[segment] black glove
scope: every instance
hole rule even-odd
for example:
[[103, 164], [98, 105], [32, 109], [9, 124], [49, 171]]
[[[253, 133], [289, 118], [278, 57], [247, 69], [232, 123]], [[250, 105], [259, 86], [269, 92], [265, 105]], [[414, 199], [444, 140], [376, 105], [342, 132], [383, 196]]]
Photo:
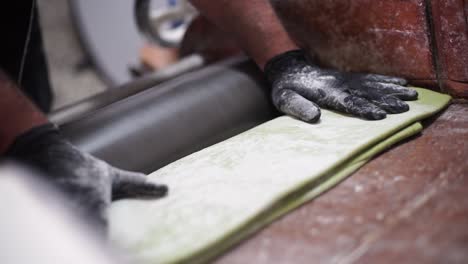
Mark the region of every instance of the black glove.
[[111, 166], [103, 161], [79, 150], [61, 136], [57, 128], [52, 123], [34, 128], [18, 137], [5, 155], [37, 170], [50, 182], [62, 190], [90, 221], [96, 223], [100, 229], [107, 226], [106, 209], [112, 200], [124, 198], [158, 198], [166, 195], [168, 187], [147, 182], [144, 174], [137, 173], [121, 170]]
[[310, 63], [303, 52], [299, 50], [284, 53], [273, 58], [266, 64], [265, 69], [266, 77], [272, 85], [272, 95], [273, 103], [279, 111], [307, 122], [316, 122], [320, 117], [320, 107], [328, 108], [367, 119], [376, 120], [385, 118], [387, 113], [394, 114], [409, 111], [409, 106], [402, 100], [415, 100], [418, 96], [417, 91], [404, 87], [408, 82], [404, 79], [380, 75], [347, 73], [334, 70], [320, 68]]

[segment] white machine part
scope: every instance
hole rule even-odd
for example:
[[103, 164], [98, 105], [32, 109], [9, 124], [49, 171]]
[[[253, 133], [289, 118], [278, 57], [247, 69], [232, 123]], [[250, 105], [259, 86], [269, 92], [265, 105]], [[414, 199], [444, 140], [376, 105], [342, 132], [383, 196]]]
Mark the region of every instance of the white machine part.
[[78, 37], [84, 49], [101, 76], [110, 87], [117, 86], [133, 81], [134, 77], [130, 69], [133, 65], [140, 65], [139, 51], [147, 42], [154, 42], [162, 45], [177, 46], [180, 42], [191, 19], [194, 15], [194, 9], [189, 7], [186, 0], [148, 0], [142, 1], [130, 0], [69, 0], [71, 13]]
[[170, 47], [178, 47], [181, 43], [188, 26], [197, 13], [196, 9], [186, 0], [136, 0], [135, 7], [135, 14], [139, 30], [151, 41], [159, 45]]

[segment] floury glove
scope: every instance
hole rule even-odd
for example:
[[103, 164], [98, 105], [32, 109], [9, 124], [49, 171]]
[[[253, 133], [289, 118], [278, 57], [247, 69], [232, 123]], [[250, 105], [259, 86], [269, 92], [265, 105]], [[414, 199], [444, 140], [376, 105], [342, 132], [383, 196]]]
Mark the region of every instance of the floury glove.
[[407, 83], [406, 79], [372, 74], [361, 74], [340, 72], [335, 70], [319, 68], [308, 61], [303, 51], [293, 50], [279, 55], [271, 59], [265, 66], [265, 74], [272, 86], [272, 95], [273, 103], [279, 111], [307, 122], [317, 122], [321, 116], [320, 107], [327, 108], [371, 120], [377, 120], [385, 118], [387, 114], [395, 114], [408, 111], [409, 107], [403, 100], [416, 100], [418, 96], [417, 91], [404, 87]]
[[149, 199], [163, 197], [167, 192], [167, 186], [147, 182], [145, 175], [138, 173], [121, 170], [111, 166], [103, 161], [79, 150], [61, 136], [57, 128], [51, 124], [47, 124], [32, 129], [18, 137], [8, 151], [6, 156], [37, 170], [50, 182], [64, 192], [85, 216], [99, 228], [105, 228], [107, 224], [106, 209], [112, 200], [127, 198], [142, 198]]

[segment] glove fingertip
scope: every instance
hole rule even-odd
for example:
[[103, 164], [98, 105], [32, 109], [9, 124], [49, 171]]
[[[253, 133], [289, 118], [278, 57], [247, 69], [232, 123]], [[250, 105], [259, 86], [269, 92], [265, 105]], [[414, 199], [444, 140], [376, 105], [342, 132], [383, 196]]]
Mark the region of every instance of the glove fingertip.
[[169, 192], [169, 188], [165, 185], [155, 185], [155, 189], [154, 189], [155, 191], [153, 193], [158, 195], [159, 197], [163, 197], [167, 195]]
[[317, 122], [320, 118], [321, 114], [321, 110], [316, 104], [302, 96], [294, 91], [285, 89], [273, 94], [273, 102], [277, 109], [284, 113], [306, 122], [311, 123]]
[[387, 114], [385, 111], [371, 111], [369, 112], [365, 112], [360, 114], [360, 117], [369, 120], [381, 120], [386, 118]]
[[310, 123], [315, 123], [319, 121], [321, 117], [321, 112], [320, 108], [316, 108], [314, 109], [310, 109], [310, 111], [307, 111], [302, 119], [304, 121]]
[[393, 96], [384, 96], [378, 100], [374, 100], [373, 103], [380, 107], [380, 108], [384, 110], [389, 114], [397, 114], [409, 111], [410, 108], [409, 105], [402, 100], [397, 97]]
[[404, 86], [408, 85], [408, 83], [409, 83], [407, 79], [401, 78], [396, 78], [396, 79], [395, 83], [399, 85]]
[[374, 111], [376, 112], [371, 112], [368, 119], [373, 120], [381, 120], [386, 118], [387, 114], [385, 111]]
[[294, 107], [281, 109], [283, 112], [300, 120], [309, 123], [314, 123], [318, 122], [321, 116], [321, 112], [320, 108], [313, 106], [315, 105], [310, 105], [307, 107], [297, 107], [299, 106]]
[[146, 184], [143, 188], [142, 187], [138, 195], [139, 198], [147, 198], [149, 199], [154, 198], [158, 198], [166, 196], [169, 190], [169, 189], [166, 185], [162, 185], [149, 183], [150, 184]]
[[407, 79], [399, 77], [387, 76], [388, 75], [370, 74], [366, 74], [368, 75], [364, 75], [364, 78], [370, 81], [374, 82], [378, 82], [390, 84], [394, 84], [402, 86], [406, 86], [409, 83]]
[[379, 109], [368, 109], [367, 111], [363, 111], [355, 113], [355, 115], [361, 118], [363, 118], [367, 120], [381, 120], [386, 118], [387, 116], [387, 115], [386, 111]]
[[376, 106], [371, 108], [366, 111], [362, 112], [362, 117], [369, 120], [381, 120], [386, 118], [387, 116], [387, 112], [384, 110]]
[[418, 92], [416, 90], [412, 89], [407, 89], [409, 90], [408, 93], [408, 100], [417, 100], [419, 96]]
[[140, 183], [138, 184], [133, 184], [121, 187], [113, 190], [112, 200], [116, 200], [132, 198], [133, 199], [153, 199], [165, 197], [168, 193], [168, 188], [166, 185], [162, 185], [151, 183]]
[[344, 101], [345, 103], [344, 107], [346, 112], [353, 115], [369, 120], [380, 120], [386, 118], [387, 114], [384, 110], [363, 98], [351, 95], [351, 96], [346, 97]]

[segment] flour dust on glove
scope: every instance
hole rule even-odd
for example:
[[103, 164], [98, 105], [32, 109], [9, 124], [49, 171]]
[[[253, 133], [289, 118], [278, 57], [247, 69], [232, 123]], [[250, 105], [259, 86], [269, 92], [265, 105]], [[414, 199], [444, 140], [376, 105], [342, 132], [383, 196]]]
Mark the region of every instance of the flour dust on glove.
[[6, 156], [35, 169], [50, 182], [63, 191], [86, 217], [100, 228], [105, 228], [107, 224], [106, 209], [112, 200], [127, 198], [142, 198], [149, 199], [163, 197], [167, 192], [167, 186], [147, 182], [144, 174], [121, 170], [111, 166], [105, 162], [79, 150], [61, 136], [57, 128], [51, 124], [47, 124], [32, 129], [17, 138], [7, 153]]
[[317, 122], [321, 116], [320, 107], [326, 108], [371, 120], [377, 120], [385, 118], [387, 114], [396, 114], [408, 111], [409, 107], [404, 100], [416, 100], [418, 96], [417, 92], [404, 86], [408, 83], [405, 79], [373, 74], [365, 74], [347, 73], [329, 69], [322, 69], [309, 62], [303, 51], [296, 50], [281, 54], [271, 59], [265, 66], [265, 74], [272, 86], [272, 95], [273, 103], [279, 111], [307, 122]]

